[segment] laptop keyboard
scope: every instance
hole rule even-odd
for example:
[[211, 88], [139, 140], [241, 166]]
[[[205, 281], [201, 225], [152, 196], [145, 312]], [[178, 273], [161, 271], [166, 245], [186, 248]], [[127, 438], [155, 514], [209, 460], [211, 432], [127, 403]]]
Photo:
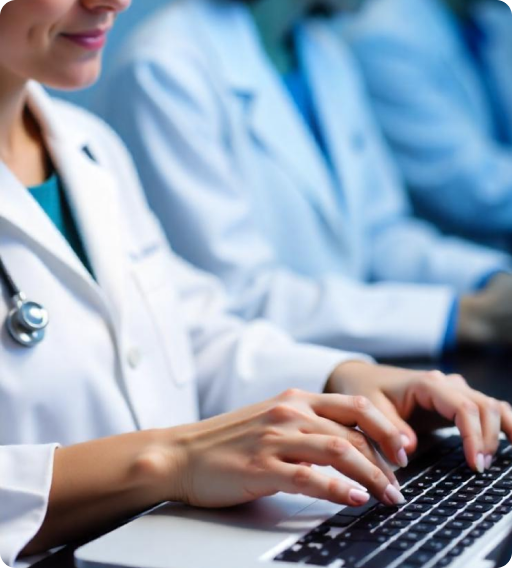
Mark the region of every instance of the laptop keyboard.
[[304, 536], [289, 548], [275, 557], [276, 561], [340, 568], [443, 568], [448, 566], [469, 547], [481, 538], [512, 510], [512, 449], [508, 442], [503, 441], [490, 469], [482, 474], [474, 473], [465, 463], [460, 437], [454, 436], [447, 439], [405, 469], [396, 473], [408, 502], [398, 507], [387, 507], [372, 499], [362, 507], [344, 509]]

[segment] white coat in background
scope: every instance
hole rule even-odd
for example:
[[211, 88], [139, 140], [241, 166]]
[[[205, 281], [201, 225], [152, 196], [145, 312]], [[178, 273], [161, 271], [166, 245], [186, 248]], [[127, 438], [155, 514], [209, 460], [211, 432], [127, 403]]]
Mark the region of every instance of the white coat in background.
[[[510, 246], [512, 231], [512, 16], [509, 7], [497, 0], [487, 0], [476, 4], [474, 17], [487, 35], [484, 53], [488, 71], [486, 78], [479, 72], [462, 39], [459, 24], [442, 0], [373, 0], [356, 16], [345, 21], [343, 31], [361, 64], [377, 116], [390, 143], [420, 213], [437, 223], [444, 229], [477, 239]], [[492, 108], [486, 95], [485, 83], [490, 84], [499, 103], [497, 114], [508, 139], [502, 143], [495, 134]]]
[[[225, 314], [223, 293], [219, 283], [178, 259], [170, 250], [164, 235], [148, 208], [129, 156], [114, 134], [101, 121], [66, 104], [52, 102], [37, 84], [30, 87], [30, 108], [40, 125], [54, 164], [63, 181], [97, 280], [92, 278], [47, 215], [1, 161], [0, 253], [16, 282], [29, 298], [42, 304], [49, 310], [50, 322], [45, 340], [32, 350], [16, 345], [2, 325], [0, 340], [0, 557], [10, 565], [38, 530], [45, 516], [52, 474], [53, 454], [57, 444], [68, 445], [140, 429], [159, 428], [186, 423], [274, 395], [291, 386], [319, 392], [338, 363], [361, 356], [313, 346], [300, 346], [269, 325], [259, 321], [249, 325]], [[0, 304], [0, 322], [4, 322], [9, 308], [5, 297]], [[189, 238], [193, 238], [194, 227], [188, 227]], [[97, 163], [85, 154], [86, 147]]]
[[[150, 203], [160, 219], [174, 248], [192, 263], [221, 277], [229, 289], [233, 311], [248, 319], [264, 317], [280, 325], [301, 340], [371, 352], [375, 355], [433, 355], [441, 349], [454, 296], [474, 288], [483, 276], [509, 262], [508, 257], [455, 239], [441, 238], [431, 226], [408, 217], [410, 205], [373, 122], [354, 63], [329, 21], [313, 20], [299, 30], [299, 48], [312, 88], [333, 166], [333, 175], [262, 47], [250, 13], [244, 3], [209, 0], [178, 0], [148, 20], [126, 48], [101, 98], [101, 111], [127, 142], [136, 160]], [[188, 238], [191, 226], [195, 238]]]

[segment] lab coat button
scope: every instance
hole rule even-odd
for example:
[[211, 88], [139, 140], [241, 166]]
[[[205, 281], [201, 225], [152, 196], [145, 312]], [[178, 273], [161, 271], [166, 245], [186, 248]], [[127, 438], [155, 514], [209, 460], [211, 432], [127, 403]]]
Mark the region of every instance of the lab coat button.
[[139, 366], [141, 361], [142, 355], [139, 349], [135, 347], [134, 347], [130, 349], [129, 350], [127, 354], [127, 361], [130, 368], [135, 369]]

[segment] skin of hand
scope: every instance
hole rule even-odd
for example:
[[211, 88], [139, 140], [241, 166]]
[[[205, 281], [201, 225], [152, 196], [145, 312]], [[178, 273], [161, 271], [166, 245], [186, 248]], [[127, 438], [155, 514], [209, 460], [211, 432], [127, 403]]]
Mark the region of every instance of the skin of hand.
[[487, 286], [480, 292], [463, 297], [460, 302], [458, 326], [457, 330], [458, 340], [462, 343], [487, 344], [506, 343], [512, 343], [512, 274], [506, 273], [500, 273], [491, 279]]
[[470, 467], [481, 472], [490, 467], [492, 457], [498, 449], [500, 431], [504, 431], [510, 440], [512, 437], [512, 409], [509, 403], [498, 401], [470, 388], [461, 375], [445, 375], [439, 371], [412, 371], [384, 366], [374, 366], [363, 363], [353, 362], [339, 367], [332, 375], [327, 385], [327, 391], [343, 392], [353, 396], [363, 396], [386, 416], [402, 435], [407, 453], [413, 452], [417, 445], [417, 436], [410, 424], [419, 411], [423, 432], [440, 427], [439, 416], [447, 422], [443, 425], [455, 424], [461, 433], [466, 458]]
[[[396, 505], [404, 501], [394, 474], [377, 452], [369, 439], [376, 441], [389, 461], [397, 465], [405, 465], [406, 457], [400, 433], [388, 419], [364, 397], [338, 394], [313, 394], [292, 389], [270, 400], [195, 424], [173, 429], [169, 434], [169, 443], [161, 445], [163, 450], [147, 454], [148, 470], [152, 470], [151, 463], [164, 465], [161, 476], [168, 488], [167, 500], [175, 500], [203, 507], [225, 507], [244, 503], [282, 491], [293, 494], [298, 493], [342, 504], [357, 506], [365, 503], [370, 497], [362, 486], [387, 505]], [[332, 478], [312, 467], [311, 464], [333, 467], [357, 483]], [[173, 479], [174, 483], [170, 487], [168, 479]], [[357, 424], [361, 431], [354, 429]]]

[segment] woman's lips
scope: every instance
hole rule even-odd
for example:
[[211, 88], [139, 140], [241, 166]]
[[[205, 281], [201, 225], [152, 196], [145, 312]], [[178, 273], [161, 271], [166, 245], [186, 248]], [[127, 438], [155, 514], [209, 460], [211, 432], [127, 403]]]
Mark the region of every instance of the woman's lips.
[[63, 34], [61, 36], [87, 50], [94, 51], [102, 49], [106, 42], [107, 30], [96, 30], [92, 31], [73, 34]]

